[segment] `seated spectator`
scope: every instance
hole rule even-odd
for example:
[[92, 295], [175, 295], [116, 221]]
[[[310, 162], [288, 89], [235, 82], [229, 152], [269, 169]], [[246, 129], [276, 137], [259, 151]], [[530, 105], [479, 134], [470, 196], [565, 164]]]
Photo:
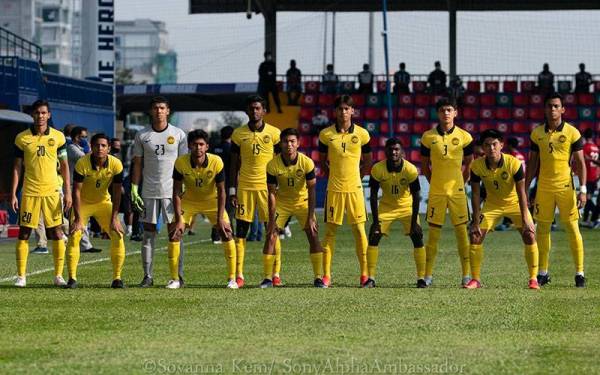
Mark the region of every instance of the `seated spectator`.
[[544, 63], [542, 71], [538, 75], [538, 89], [541, 94], [546, 94], [554, 92], [554, 77], [553, 73], [549, 69], [548, 63]]
[[365, 94], [371, 94], [373, 91], [373, 74], [370, 70], [369, 64], [363, 64], [363, 71], [359, 72], [357, 76], [359, 84], [358, 93]]
[[288, 105], [292, 105], [297, 106], [301, 93], [301, 72], [296, 66], [296, 61], [291, 59], [290, 63], [290, 67], [286, 73], [286, 84], [288, 100]]
[[313, 134], [317, 134], [324, 128], [328, 126], [329, 126], [330, 122], [326, 111], [321, 109], [316, 109], [315, 114], [312, 118], [312, 124]]
[[585, 71], [585, 64], [580, 62], [579, 67], [580, 71], [575, 75], [575, 93], [589, 93], [589, 88], [592, 83], [592, 78], [591, 74]]
[[333, 64], [328, 64], [326, 67], [326, 73], [322, 75], [323, 93], [328, 94], [337, 94], [339, 80], [338, 75], [334, 73], [334, 68]]
[[434, 64], [435, 69], [429, 74], [428, 79], [428, 89], [430, 93], [435, 94], [444, 94], [446, 91], [446, 81], [447, 79], [446, 74], [441, 68], [441, 64], [438, 60]]
[[394, 73], [394, 94], [405, 94], [410, 93], [409, 85], [411, 80], [410, 74], [405, 70], [405, 63], [403, 62], [399, 64], [400, 70]]

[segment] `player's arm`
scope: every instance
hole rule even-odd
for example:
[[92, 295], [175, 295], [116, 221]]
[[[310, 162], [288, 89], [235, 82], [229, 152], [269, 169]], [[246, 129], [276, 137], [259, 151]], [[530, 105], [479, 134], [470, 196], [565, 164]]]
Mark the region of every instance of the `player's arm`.
[[137, 211], [142, 212], [144, 207], [143, 200], [139, 193], [139, 185], [141, 181], [142, 168], [142, 164], [143, 158], [140, 156], [134, 156], [132, 160], [133, 165], [132, 169], [131, 178], [131, 199], [132, 207]]
[[368, 152], [362, 154], [362, 158], [361, 173], [361, 181], [364, 176], [371, 174], [370, 173], [370, 172], [372, 164], [372, 154], [369, 146], [368, 144], [363, 146], [363, 150], [364, 150], [366, 145], [368, 148]]
[[72, 195], [73, 222], [70, 224], [69, 233], [72, 234], [77, 231], [82, 231], [84, 226], [81, 220], [81, 214], [80, 216], [81, 208], [81, 190], [84, 178], [85, 177], [76, 172], [74, 172], [74, 179]]
[[[15, 155], [13, 166], [12, 180], [11, 189], [11, 207], [14, 212], [18, 212], [19, 208], [19, 203], [17, 197], [17, 191], [20, 179], [22, 169], [23, 165], [23, 158]], [[15, 149], [19, 150], [18, 148]]]
[[477, 239], [481, 237], [481, 231], [479, 225], [481, 213], [481, 178], [470, 170], [471, 201], [472, 205], [472, 220], [470, 228], [470, 232], [471, 236]]
[[531, 183], [533, 179], [537, 174], [539, 166], [539, 149], [536, 143], [532, 143], [527, 164], [526, 172], [525, 187], [526, 192], [530, 187]]
[[278, 229], [276, 225], [276, 201], [277, 183], [274, 184], [273, 181], [274, 176], [268, 174], [267, 178], [269, 182], [267, 183], [268, 191], [268, 215], [267, 234], [267, 238], [278, 235], [277, 231]]
[[217, 190], [217, 221], [216, 225], [218, 230], [222, 233], [226, 233], [229, 239], [232, 231], [230, 225], [224, 220], [224, 216], [227, 196], [227, 192], [225, 190], [225, 175], [222, 169], [215, 177], [216, 188]]
[[112, 193], [111, 197], [112, 203], [112, 209], [111, 218], [110, 229], [122, 235], [124, 234], [122, 226], [118, 216], [119, 214], [119, 209], [121, 202], [123, 187], [123, 171], [122, 171], [113, 177], [112, 184]]
[[60, 171], [63, 181], [63, 187], [64, 199], [63, 197], [64, 211], [67, 212], [71, 208], [72, 204], [72, 200], [70, 180], [70, 174], [67, 153], [64, 145], [57, 150], [57, 154], [59, 161], [59, 165]]
[[523, 233], [528, 232], [535, 233], [535, 226], [533, 222], [528, 218], [530, 218], [528, 206], [528, 197], [525, 185], [526, 185], [522, 166], [520, 166], [518, 171], [514, 176], [516, 190], [518, 198], [522, 221], [523, 225], [522, 229]]
[[308, 214], [307, 221], [305, 224], [304, 229], [307, 230], [316, 235], [318, 232], [318, 225], [316, 219], [315, 211], [316, 203], [316, 178], [314, 168], [306, 177], [306, 184], [308, 192]]
[[237, 196], [238, 176], [241, 163], [240, 154], [240, 150], [238, 145], [232, 142], [231, 146], [230, 161], [230, 179], [231, 185], [230, 190], [231, 191], [227, 192], [230, 200], [233, 207], [237, 207]]
[[423, 139], [422, 139], [420, 148], [421, 162], [421, 169], [422, 173], [426, 178], [429, 183], [431, 183], [431, 174], [432, 174], [430, 162], [430, 149], [423, 143]]
[[378, 196], [380, 185], [379, 181], [371, 174], [369, 181], [370, 193], [369, 201], [371, 209], [371, 215], [373, 219], [369, 232], [369, 237], [374, 234], [379, 235], [381, 231], [378, 212]]
[[[183, 234], [185, 230], [185, 224], [183, 219], [182, 204], [181, 197], [183, 189], [183, 178], [179, 179], [173, 178], [173, 195], [172, 197], [175, 214], [175, 218], [176, 226], [175, 230], [181, 234]], [[176, 169], [174, 173], [175, 176]]]
[[422, 229], [418, 223], [418, 219], [420, 204], [420, 184], [418, 176], [415, 180], [409, 184], [409, 189], [411, 193], [412, 197], [412, 206], [411, 223], [411, 227], [410, 231], [411, 235], [422, 235]]
[[474, 159], [473, 154], [473, 141], [471, 141], [468, 145], [463, 148], [463, 168], [462, 172], [464, 184], [468, 183], [471, 175], [471, 165]]
[[579, 181], [580, 190], [577, 197], [578, 205], [579, 209], [580, 208], [584, 207], [587, 199], [587, 187], [586, 189], [587, 178], [585, 165], [585, 161], [583, 156], [583, 152], [580, 148], [580, 150], [573, 152], [572, 156], [574, 163], [575, 170]]

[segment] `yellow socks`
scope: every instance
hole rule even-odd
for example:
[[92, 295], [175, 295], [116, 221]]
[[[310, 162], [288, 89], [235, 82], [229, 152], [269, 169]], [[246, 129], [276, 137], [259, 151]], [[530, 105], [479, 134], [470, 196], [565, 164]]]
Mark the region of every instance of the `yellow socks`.
[[235, 238], [236, 254], [236, 272], [237, 276], [242, 276], [243, 274], [245, 250], [246, 239], [244, 238]]
[[441, 233], [441, 228], [430, 225], [429, 228], [428, 241], [425, 248], [426, 252], [426, 266], [425, 275], [431, 277], [433, 273], [433, 268], [435, 261], [438, 249], [438, 244], [440, 239]]
[[82, 235], [82, 231], [76, 231], [70, 235], [69, 240], [67, 246], [67, 266], [68, 270], [69, 278], [77, 280], [77, 269], [80, 258], [80, 242]]
[[538, 260], [539, 262], [538, 247], [535, 243], [531, 245], [524, 245], [524, 253], [528, 268], [529, 279], [535, 279], [538, 273]]
[[[111, 261], [113, 268], [113, 280], [121, 279], [121, 274], [124, 263], [125, 257], [125, 247], [123, 237], [119, 233], [111, 232]], [[171, 260], [169, 258], [169, 265], [171, 266], [170, 262]], [[177, 242], [178, 247], [180, 242]]]
[[279, 237], [277, 237], [276, 240], [274, 249], [275, 255], [274, 263], [273, 268], [273, 274], [278, 276], [281, 270], [281, 243]]
[[577, 274], [583, 275], [584, 269], [584, 253], [582, 237], [578, 227], [578, 221], [572, 221], [564, 224], [568, 237], [572, 256], [575, 266]]
[[374, 278], [376, 274], [376, 271], [378, 259], [378, 246], [368, 246], [367, 249], [367, 259], [368, 271], [368, 275], [370, 278]]
[[551, 228], [551, 222], [537, 222], [537, 233], [536, 240], [539, 252], [539, 273], [547, 273], [549, 265], [549, 255], [551, 244], [551, 236], [550, 232]]
[[470, 244], [470, 262], [471, 274], [472, 278], [478, 281], [481, 281], [481, 274], [480, 276], [481, 269], [481, 265], [483, 258], [483, 244]]
[[228, 280], [232, 280], [235, 279], [236, 265], [236, 246], [233, 239], [222, 243], [223, 246], [224, 254], [227, 265]]
[[52, 240], [52, 249], [54, 262], [55, 276], [62, 276], [63, 273], [66, 248], [64, 240], [60, 239], [58, 240]]
[[365, 226], [363, 222], [358, 224], [354, 224], [351, 226], [352, 232], [354, 236], [355, 242], [355, 249], [359, 264], [361, 276], [367, 276], [368, 272], [367, 261], [367, 252], [368, 242], [365, 230]]
[[16, 255], [17, 275], [20, 277], [25, 277], [26, 273], [27, 261], [29, 250], [28, 240], [17, 240], [16, 245]]
[[273, 271], [275, 259], [276, 256], [272, 254], [263, 254], [263, 273], [264, 279], [267, 279], [272, 280], [273, 276]]
[[423, 279], [425, 278], [426, 264], [426, 252], [424, 247], [420, 247], [418, 248], [414, 248], [413, 253], [413, 255], [416, 267], [417, 273], [417, 278], [419, 279]]
[[310, 253], [310, 257], [315, 279], [320, 278], [322, 278], [323, 273], [322, 269], [323, 261], [323, 255], [322, 251], [317, 253]]
[[175, 242], [168, 242], [168, 255], [170, 274], [172, 280], [179, 280], [179, 274], [178, 270], [180, 251], [180, 242], [179, 241]]
[[324, 276], [331, 277], [331, 265], [335, 247], [336, 233], [338, 225], [331, 223], [326, 223], [326, 228], [324, 238], [322, 243], [323, 251], [323, 268]]
[[455, 233], [460, 260], [462, 272], [462, 278], [470, 276], [470, 245], [469, 241], [467, 228], [466, 224], [462, 224], [455, 227]]

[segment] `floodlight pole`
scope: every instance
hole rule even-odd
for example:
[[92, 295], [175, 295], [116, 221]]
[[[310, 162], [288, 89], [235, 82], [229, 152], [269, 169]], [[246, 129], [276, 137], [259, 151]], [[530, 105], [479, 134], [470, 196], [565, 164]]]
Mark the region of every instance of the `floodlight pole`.
[[388, 118], [389, 138], [393, 137], [394, 133], [393, 124], [393, 116], [391, 96], [389, 72], [388, 40], [387, 27], [387, 0], [383, 0], [383, 30], [382, 34], [384, 41], [385, 70], [386, 84], [386, 95], [388, 114]]

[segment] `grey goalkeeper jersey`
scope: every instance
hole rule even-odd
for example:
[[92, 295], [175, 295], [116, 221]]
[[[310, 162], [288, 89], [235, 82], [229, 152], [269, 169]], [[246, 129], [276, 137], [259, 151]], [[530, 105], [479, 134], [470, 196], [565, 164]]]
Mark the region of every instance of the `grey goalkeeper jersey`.
[[144, 129], [138, 132], [135, 137], [133, 156], [143, 157], [143, 167], [142, 171], [143, 181], [142, 192], [141, 194], [143, 198], [172, 198], [173, 183], [172, 176], [175, 162], [178, 157], [187, 153], [187, 148], [186, 135], [184, 131], [168, 123], [167, 128], [159, 132], [155, 131], [151, 126]]

